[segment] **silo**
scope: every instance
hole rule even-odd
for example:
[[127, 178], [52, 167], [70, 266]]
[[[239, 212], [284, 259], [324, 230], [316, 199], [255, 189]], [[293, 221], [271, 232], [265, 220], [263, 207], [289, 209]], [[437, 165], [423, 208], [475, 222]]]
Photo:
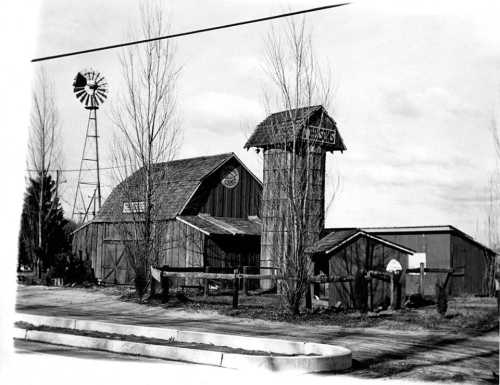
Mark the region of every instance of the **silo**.
[[[282, 267], [286, 260], [287, 252], [291, 246], [292, 240], [300, 238], [304, 243], [303, 248], [310, 246], [319, 239], [319, 235], [324, 227], [325, 160], [327, 151], [342, 151], [346, 149], [335, 122], [322, 106], [311, 106], [271, 114], [264, 121], [260, 123], [245, 145], [245, 148], [256, 148], [263, 151], [263, 179], [261, 252], [260, 258], [261, 274], [268, 274], [271, 268]], [[305, 234], [305, 237], [292, 237], [294, 231]], [[261, 282], [262, 288], [269, 288], [271, 282]]]

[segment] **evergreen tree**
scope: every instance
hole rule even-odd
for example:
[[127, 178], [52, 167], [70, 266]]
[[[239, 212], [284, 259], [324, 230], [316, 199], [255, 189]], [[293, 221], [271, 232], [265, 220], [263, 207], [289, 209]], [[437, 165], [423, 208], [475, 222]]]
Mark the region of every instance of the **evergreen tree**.
[[[71, 237], [68, 229], [71, 228], [70, 223], [63, 217], [63, 211], [56, 193], [56, 183], [52, 178], [50, 174], [44, 174], [43, 187], [43, 194], [40, 194], [40, 175], [36, 178], [30, 178], [28, 186], [25, 194], [23, 208], [21, 216], [21, 225], [19, 237], [19, 244], [18, 263], [33, 266], [39, 256], [43, 269], [53, 266], [57, 254], [71, 251]], [[42, 211], [42, 247], [38, 249], [39, 200], [41, 195], [43, 196]]]

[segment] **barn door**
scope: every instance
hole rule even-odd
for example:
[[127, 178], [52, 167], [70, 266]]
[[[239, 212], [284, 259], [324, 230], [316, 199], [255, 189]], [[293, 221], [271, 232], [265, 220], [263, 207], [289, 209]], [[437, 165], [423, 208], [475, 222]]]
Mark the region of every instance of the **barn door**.
[[104, 255], [103, 262], [103, 281], [115, 284], [131, 284], [133, 280], [133, 273], [130, 267], [125, 253], [126, 249], [122, 242], [104, 241], [103, 246]]

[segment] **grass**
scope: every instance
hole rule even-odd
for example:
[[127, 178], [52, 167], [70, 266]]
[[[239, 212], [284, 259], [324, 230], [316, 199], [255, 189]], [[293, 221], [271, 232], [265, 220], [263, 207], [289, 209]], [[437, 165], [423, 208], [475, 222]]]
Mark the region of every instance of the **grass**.
[[[182, 294], [170, 296], [168, 304], [161, 304], [160, 299], [143, 299], [142, 304], [149, 306], [164, 306], [170, 308], [182, 308], [183, 310], [197, 312], [212, 311], [232, 317], [287, 322], [292, 324], [323, 325], [336, 325], [348, 328], [363, 328], [372, 327], [396, 330], [434, 330], [448, 332], [458, 332], [472, 335], [498, 330], [498, 315], [496, 305], [491, 298], [480, 298], [470, 297], [450, 300], [447, 313], [443, 316], [438, 313], [435, 305], [428, 306], [416, 309], [404, 309], [397, 311], [390, 311], [362, 314], [356, 311], [349, 311], [337, 312], [331, 309], [323, 308], [317, 308], [312, 311], [303, 311], [297, 315], [291, 315], [281, 303], [279, 296], [270, 294], [249, 296], [240, 296], [238, 309], [232, 309], [232, 297], [225, 295], [204, 297], [195, 295], [188, 297]], [[129, 290], [121, 295], [121, 300], [139, 302], [133, 290]]]

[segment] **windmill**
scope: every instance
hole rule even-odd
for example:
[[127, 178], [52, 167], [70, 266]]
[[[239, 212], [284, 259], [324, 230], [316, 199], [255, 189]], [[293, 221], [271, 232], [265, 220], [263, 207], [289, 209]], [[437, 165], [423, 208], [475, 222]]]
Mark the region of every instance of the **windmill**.
[[99, 107], [105, 100], [107, 96], [107, 84], [104, 77], [98, 72], [92, 69], [88, 69], [77, 72], [73, 84], [73, 91], [75, 95], [89, 112], [87, 126], [79, 172], [72, 213], [72, 219], [80, 223], [93, 218], [100, 209], [101, 205], [100, 172], [99, 167], [99, 157], [97, 119], [97, 111]]

